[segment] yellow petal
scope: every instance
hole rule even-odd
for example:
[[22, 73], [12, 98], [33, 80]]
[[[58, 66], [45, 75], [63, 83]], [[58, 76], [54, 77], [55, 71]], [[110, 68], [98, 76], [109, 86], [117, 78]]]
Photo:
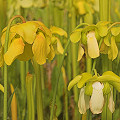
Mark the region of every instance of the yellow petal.
[[3, 93], [4, 92], [4, 88], [0, 83], [0, 89]]
[[100, 53], [104, 54], [108, 54], [108, 47], [103, 41], [100, 48]]
[[102, 90], [104, 86], [102, 86], [104, 85], [99, 82], [94, 82], [96, 83], [93, 83], [92, 87], [93, 85], [93, 91], [90, 101], [90, 108], [93, 114], [97, 114], [101, 113], [104, 105], [104, 100], [103, 91]]
[[79, 40], [80, 42], [81, 37], [81, 33], [82, 29], [76, 29], [76, 30], [72, 32], [70, 36], [70, 40], [74, 43], [78, 42]]
[[113, 100], [113, 94], [111, 90], [109, 101], [108, 106], [109, 110], [113, 113], [115, 110], [115, 104]]
[[37, 63], [41, 65], [45, 63], [46, 63], [47, 53], [47, 42], [43, 34], [43, 33], [40, 32], [36, 37], [36, 38], [33, 44], [32, 49], [34, 56], [35, 59]]
[[40, 25], [36, 23], [31, 21], [28, 21], [28, 22], [21, 24], [20, 24], [15, 27], [11, 29], [11, 32], [14, 32], [18, 34], [23, 37], [23, 38], [28, 44], [32, 44], [35, 39], [37, 30], [39, 26]]
[[[9, 45], [10, 44], [12, 39], [13, 39], [16, 34], [17, 33], [14, 33], [10, 32], [9, 35], [9, 40], [8, 47]], [[3, 45], [4, 47], [6, 33], [5, 31], [2, 35], [1, 40], [2, 47]]]
[[79, 47], [78, 56], [78, 60], [77, 61], [81, 60], [83, 55], [84, 55], [84, 50], [81, 45], [80, 43]]
[[58, 27], [52, 26], [50, 29], [53, 34], [58, 34], [58, 35], [67, 37], [67, 33], [62, 29]]
[[27, 61], [31, 59], [33, 57], [32, 46], [33, 45], [29, 44], [26, 43], [24, 48], [24, 52], [16, 58], [19, 59], [21, 61]]
[[55, 54], [55, 53], [54, 49], [52, 45], [50, 45], [50, 51], [48, 55], [47, 56], [48, 59], [51, 60], [54, 58]]
[[88, 49], [88, 53], [91, 58], [94, 58], [99, 57], [99, 49], [96, 37], [95, 38], [95, 33], [96, 32], [92, 31], [88, 33], [87, 36], [87, 43]]
[[61, 43], [59, 39], [57, 39], [57, 51], [61, 54], [63, 54], [64, 50]]
[[12, 92], [13, 96], [11, 103], [11, 108], [12, 120], [17, 120], [17, 102], [15, 93], [13, 95], [14, 90], [13, 86], [14, 85], [10, 84], [11, 90], [11, 94]]
[[111, 51], [112, 57], [112, 61], [116, 58], [118, 54], [118, 50], [117, 46], [115, 42], [115, 38], [113, 37], [111, 37]]
[[[42, 22], [38, 21], [32, 21], [34, 22], [38, 24], [39, 24], [39, 28], [42, 29], [43, 29], [48, 36], [52, 37], [52, 33], [51, 33], [50, 29], [47, 28]], [[42, 27], [43, 28], [41, 28], [41, 27]]]
[[79, 97], [78, 104], [79, 111], [81, 114], [85, 114], [87, 109], [89, 109], [89, 101], [90, 97], [86, 95], [85, 96], [85, 91], [84, 87], [82, 88], [81, 88]]
[[82, 76], [81, 75], [77, 75], [73, 80], [71, 80], [68, 86], [68, 91], [70, 91], [70, 89], [80, 81]]
[[82, 88], [84, 84], [88, 82], [90, 78], [91, 80], [92, 76], [90, 73], [84, 72], [86, 73], [82, 73], [82, 75], [80, 76], [82, 76], [80, 80], [78, 82], [77, 86], [78, 88]]
[[4, 63], [4, 56], [3, 58], [4, 53], [4, 49], [5, 48], [1, 47], [0, 52], [0, 67], [2, 67]]
[[16, 57], [24, 52], [24, 48], [25, 44], [23, 42], [22, 38], [18, 38], [13, 41], [8, 49], [9, 50], [5, 53], [4, 58], [4, 60], [7, 65], [11, 65], [11, 64], [16, 58]]

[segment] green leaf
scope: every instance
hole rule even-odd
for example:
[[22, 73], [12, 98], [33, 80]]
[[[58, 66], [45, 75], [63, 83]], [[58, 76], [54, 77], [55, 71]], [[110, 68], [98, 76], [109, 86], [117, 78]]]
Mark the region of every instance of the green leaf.
[[119, 120], [120, 118], [120, 109], [119, 108], [114, 111], [113, 120]]
[[106, 82], [104, 84], [103, 92], [105, 95], [109, 94], [111, 89], [109, 84], [110, 83]]
[[114, 27], [110, 29], [112, 30], [111, 31], [112, 35], [117, 36], [120, 32], [120, 27]]
[[87, 73], [84, 73], [80, 76], [82, 76], [80, 80], [79, 82], [78, 80], [78, 85], [77, 83], [78, 88], [82, 88], [85, 83], [88, 82], [89, 79], [93, 77], [92, 76], [91, 74], [86, 72]]
[[92, 86], [93, 82], [90, 82], [86, 84], [85, 90], [85, 94], [91, 96], [93, 91], [93, 87]]
[[76, 29], [75, 32], [74, 30], [70, 36], [70, 40], [74, 43], [78, 42], [79, 40], [80, 42], [81, 37], [81, 33], [82, 29]]
[[71, 88], [80, 81], [81, 77], [81, 75], [76, 76], [69, 84], [68, 86], [68, 90], [69, 92]]

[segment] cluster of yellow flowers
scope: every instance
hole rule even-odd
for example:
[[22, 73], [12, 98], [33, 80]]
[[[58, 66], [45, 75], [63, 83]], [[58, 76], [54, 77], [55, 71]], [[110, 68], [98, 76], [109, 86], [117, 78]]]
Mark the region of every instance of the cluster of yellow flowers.
[[[90, 25], [86, 26], [83, 28], [78, 28], [73, 31], [70, 37], [71, 41], [74, 43], [80, 42], [79, 43], [78, 60], [78, 61], [81, 60], [81, 59], [85, 52], [86, 54], [87, 55], [92, 58], [96, 58], [100, 56], [100, 52], [102, 54], [108, 54], [108, 58], [113, 61], [117, 56], [118, 54], [118, 50], [117, 45], [116, 43], [120, 42], [119, 38], [120, 34], [120, 27], [111, 27], [109, 28], [108, 24], [111, 22], [105, 22], [101, 21], [99, 22], [95, 25]], [[84, 46], [85, 49], [83, 49], [83, 44]]]
[[[104, 99], [104, 95], [106, 95], [110, 94], [109, 100], [108, 103], [109, 110], [113, 113], [115, 109], [115, 105], [113, 100], [112, 85], [119, 93], [120, 91], [120, 77], [115, 74], [111, 71], [107, 71], [101, 76], [100, 77], [97, 73], [93, 76], [89, 73], [84, 73], [75, 77], [69, 84], [68, 89], [69, 90], [75, 85], [77, 85], [78, 88], [81, 88], [79, 98], [78, 104], [79, 110], [80, 113], [83, 114], [87, 111], [86, 110], [90, 108], [93, 114], [97, 114], [101, 113], [104, 106], [105, 101]], [[109, 59], [113, 61], [116, 57], [117, 57], [118, 53], [117, 43], [120, 42], [120, 38], [119, 40], [120, 34], [120, 27], [115, 27], [113, 26], [117, 24], [115, 23], [114, 22], [111, 26], [110, 23], [111, 22], [103, 22], [101, 21], [96, 24], [97, 25], [93, 25], [83, 24], [88, 26], [81, 28], [78, 26], [71, 34], [70, 38], [73, 43], [75, 43], [79, 42], [78, 61], [81, 60], [84, 53], [91, 58], [96, 58], [100, 56], [100, 52], [102, 54], [107, 54]], [[91, 99], [90, 97], [91, 95]]]
[[[83, 114], [87, 111], [86, 110], [90, 108], [93, 114], [97, 114], [101, 113], [103, 108], [105, 104], [105, 100], [104, 96], [110, 94], [109, 100], [108, 102], [108, 106], [109, 110], [113, 113], [115, 109], [115, 104], [113, 100], [113, 98], [112, 85], [119, 93], [120, 91], [120, 77], [116, 75], [116, 74], [111, 71], [107, 71], [103, 73], [102, 76], [100, 76], [97, 74], [96, 73], [93, 77], [90, 73], [82, 73], [82, 74], [77, 76], [70, 82], [68, 86], [68, 90], [69, 90], [75, 85], [77, 85], [78, 88], [81, 88], [79, 98], [78, 104], [79, 110], [80, 113]], [[91, 95], [91, 99], [90, 97]]]
[[58, 37], [56, 37], [56, 33], [58, 35], [67, 37], [67, 34], [63, 29], [53, 26], [49, 29], [41, 22], [39, 21], [28, 21], [28, 22], [20, 24], [20, 23], [14, 25], [10, 28], [9, 37], [8, 50], [4, 55], [3, 53], [5, 41], [6, 29], [8, 28], [4, 28], [2, 32], [1, 42], [2, 46], [0, 52], [0, 68], [3, 64], [4, 62], [4, 60], [7, 65], [11, 65], [12, 63], [16, 58], [22, 61], [28, 61], [28, 60], [33, 58], [37, 63], [41, 65], [45, 63], [46, 63], [46, 59], [51, 60], [54, 58], [56, 52], [62, 54], [64, 50]]
[[[57, 38], [58, 35], [63, 36], [67, 38], [67, 34], [63, 29], [53, 26], [48, 29], [42, 22], [38, 21], [29, 21], [25, 23], [20, 23], [13, 25], [10, 29], [9, 36], [8, 49], [6, 53], [4, 53], [4, 49], [6, 32], [7, 28], [4, 28], [2, 32], [1, 42], [0, 57], [0, 67], [3, 66], [4, 62], [8, 65], [11, 65], [14, 60], [18, 59], [22, 61], [27, 61], [31, 59], [34, 59], [37, 63], [41, 65], [45, 63], [47, 59], [51, 61], [54, 57], [56, 53], [58, 53], [63, 54], [64, 50], [60, 41], [58, 37]], [[69, 84], [68, 89], [69, 90], [75, 85], [77, 84], [78, 88], [81, 88], [80, 93], [80, 95], [78, 103], [79, 110], [81, 114], [84, 114], [89, 107], [94, 114], [98, 114], [102, 112], [102, 109], [104, 105], [104, 95], [111, 94], [109, 101], [108, 107], [113, 114], [115, 107], [113, 99], [112, 86], [118, 90], [120, 93], [120, 77], [115, 74], [111, 71], [107, 71], [101, 76], [100, 77], [97, 73], [93, 76], [89, 73], [84, 73], [75, 77]], [[79, 42], [78, 61], [81, 60], [82, 57], [85, 52], [89, 57], [94, 58], [100, 57], [100, 53], [107, 54], [109, 59], [113, 60], [117, 57], [118, 53], [118, 49], [116, 43], [116, 42], [120, 42], [118, 38], [120, 34], [120, 27], [113, 27], [113, 28], [108, 26], [109, 22], [100, 22], [95, 25], [89, 25], [83, 28], [78, 28], [74, 30], [71, 34], [70, 38], [73, 43]], [[0, 90], [4, 91], [4, 89], [0, 84]], [[84, 86], [85, 84], [86, 82], [86, 86]], [[84, 44], [84, 49], [83, 47]]]

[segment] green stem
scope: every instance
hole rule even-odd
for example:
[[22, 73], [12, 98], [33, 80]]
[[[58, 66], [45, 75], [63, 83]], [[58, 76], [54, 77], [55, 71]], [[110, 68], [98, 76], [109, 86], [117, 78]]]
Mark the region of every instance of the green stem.
[[[100, 9], [100, 20], [103, 21], [109, 21], [110, 19], [110, 0], [99, 0], [100, 4], [99, 3], [100, 7], [99, 5]], [[102, 71], [104, 72], [108, 70], [108, 57], [104, 55], [103, 57], [102, 55]], [[108, 119], [108, 115], [111, 116], [112, 116], [112, 112], [111, 115], [108, 113], [107, 101], [103, 109], [102, 116], [102, 120], [107, 120]], [[109, 117], [110, 120], [113, 118], [111, 117]], [[108, 99], [107, 100], [108, 102]]]
[[56, 97], [58, 86], [60, 77], [61, 69], [64, 59], [65, 55], [66, 52], [70, 43], [70, 39], [69, 39], [66, 45], [64, 52], [62, 56], [60, 65], [59, 66], [58, 73], [58, 77], [56, 82], [55, 87], [53, 98], [52, 106], [51, 109], [50, 120], [53, 120], [54, 108]]
[[33, 76], [31, 74], [27, 74], [26, 79], [26, 86], [27, 96], [27, 100], [28, 114], [28, 120], [34, 120], [35, 118], [34, 107], [34, 103], [33, 90], [33, 83], [32, 85], [33, 81]]
[[21, 90], [23, 94], [25, 91], [25, 65], [24, 61], [20, 61], [20, 72], [21, 84]]
[[26, 75], [29, 71], [29, 61], [26, 61]]
[[109, 21], [110, 17], [110, 3], [109, 5], [110, 0], [99, 0], [99, 4], [100, 12], [100, 20], [103, 21]]
[[[8, 64], [4, 63], [4, 112], [3, 116], [4, 114], [3, 120], [7, 120], [7, 82], [8, 77], [7, 73], [8, 75], [7, 70], [7, 65]], [[25, 22], [24, 18], [22, 16], [18, 15], [16, 16], [15, 16], [11, 19], [10, 20], [8, 24], [8, 26], [6, 32], [5, 42], [4, 49], [4, 53], [6, 53], [8, 49], [9, 35], [10, 28], [12, 23], [14, 19], [19, 18], [21, 18], [22, 21]]]
[[[88, 23], [91, 24], [93, 23], [93, 17], [91, 12], [89, 10], [89, 14], [88, 12], [84, 17], [84, 22], [88, 24]], [[87, 70], [85, 70], [89, 73], [91, 73], [92, 64], [92, 60], [88, 55], [86, 58], [86, 62]], [[87, 120], [92, 120], [92, 114], [90, 110], [88, 110], [87, 113]]]
[[[73, 78], [76, 77], [77, 73], [78, 75], [77, 66], [78, 66], [77, 57], [78, 52], [76, 51], [78, 51], [77, 48], [78, 47], [77, 44], [72, 43], [71, 45], [72, 51], [71, 50], [72, 54], [72, 64], [73, 74]], [[78, 95], [79, 95], [77, 86], [74, 86], [73, 91], [74, 91], [74, 95], [75, 107], [75, 112], [74, 119], [77, 119], [75, 120], [79, 119], [79, 114], [80, 116], [78, 109], [78, 104], [77, 106], [78, 102]], [[74, 29], [76, 26], [76, 18], [75, 9], [72, 5], [71, 12], [72, 16], [71, 17], [71, 30], [75, 30]]]
[[33, 66], [35, 71], [36, 81], [36, 92], [37, 106], [37, 116], [38, 120], [44, 120], [43, 115], [43, 105], [42, 92], [42, 86], [40, 74], [40, 66], [36, 63], [37, 62], [33, 60]]
[[44, 70], [43, 65], [40, 66], [41, 78], [42, 90], [45, 88], [44, 81]]

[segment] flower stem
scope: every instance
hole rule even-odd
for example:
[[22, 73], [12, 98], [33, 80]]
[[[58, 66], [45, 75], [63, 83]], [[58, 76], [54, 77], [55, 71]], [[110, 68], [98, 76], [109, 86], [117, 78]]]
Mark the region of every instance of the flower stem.
[[25, 91], [25, 65], [24, 61], [20, 61], [20, 71], [21, 75], [20, 73], [21, 83], [21, 87], [22, 95]]
[[37, 64], [35, 60], [33, 60], [33, 65], [35, 73], [36, 79], [36, 93], [37, 107], [37, 116], [38, 120], [44, 120], [43, 115], [43, 106], [42, 93], [42, 86], [40, 74], [40, 66]]
[[26, 88], [27, 96], [27, 100], [28, 114], [28, 120], [34, 120], [35, 118], [34, 104], [34, 100], [33, 91], [33, 83], [32, 85], [33, 81], [33, 76], [32, 75], [28, 73], [26, 77]]
[[[7, 65], [8, 64], [4, 63], [4, 115], [3, 113], [4, 117], [3, 115], [3, 120], [7, 120], [7, 80], [8, 76], [7, 69]], [[4, 49], [4, 53], [6, 53], [8, 48], [9, 37], [9, 33], [11, 25], [14, 19], [19, 18], [21, 18], [22, 21], [25, 22], [24, 18], [22, 16], [18, 15], [16, 16], [15, 16], [11, 19], [10, 20], [8, 24], [8, 26], [6, 32], [5, 42]]]
[[[78, 74], [77, 69], [77, 65], [78, 67], [76, 60], [77, 62], [77, 44], [72, 43], [71, 45], [72, 51], [72, 62], [73, 74], [73, 78]], [[74, 119], [79, 119], [79, 115], [77, 103], [78, 103], [78, 89], [76, 85], [75, 85], [73, 89], [74, 90], [74, 94], [75, 108], [75, 112]], [[75, 28], [76, 24], [76, 18], [75, 9], [73, 6], [71, 9], [71, 15], [72, 13], [71, 20], [71, 29], [73, 30]]]
[[70, 38], [67, 43], [62, 57], [61, 60], [58, 71], [58, 76], [55, 86], [54, 92], [52, 105], [51, 109], [50, 120], [53, 120], [54, 108], [56, 97], [58, 86], [59, 81], [61, 72], [61, 68], [64, 60], [65, 54], [67, 50], [70, 43]]
[[[110, 0], [99, 0], [100, 4], [99, 2], [100, 7], [99, 5], [100, 9], [100, 20], [103, 21], [109, 21], [110, 19]], [[110, 120], [112, 119], [112, 113], [109, 113], [107, 105], [107, 101], [103, 109], [102, 116], [102, 120], [107, 120], [108, 118], [108, 114], [110, 116], [109, 119]], [[102, 55], [102, 71], [104, 72], [108, 70], [108, 57], [104, 55], [103, 57]], [[108, 97], [107, 95], [106, 97]], [[107, 100], [108, 102], [108, 99]]]

